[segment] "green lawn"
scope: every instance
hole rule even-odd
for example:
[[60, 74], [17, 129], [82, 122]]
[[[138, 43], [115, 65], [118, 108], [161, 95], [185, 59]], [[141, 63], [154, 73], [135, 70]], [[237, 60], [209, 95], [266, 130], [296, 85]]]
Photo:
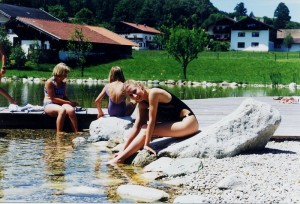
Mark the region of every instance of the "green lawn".
[[[197, 58], [188, 65], [187, 74], [187, 79], [193, 81], [198, 81], [219, 82], [224, 81], [246, 83], [261, 83], [259, 84], [271, 83], [270, 76], [275, 73], [279, 82], [284, 84], [288, 84], [292, 82], [300, 83], [300, 53], [275, 52], [224, 52], [220, 53], [204, 52], [199, 54]], [[112, 66], [119, 66], [123, 69], [126, 79], [145, 80], [165, 80], [169, 79], [178, 80], [183, 79], [183, 72], [180, 64], [176, 61], [164, 51], [133, 51], [133, 57], [130, 59], [124, 59], [104, 64], [100, 64], [96, 66], [86, 67], [84, 73], [84, 79], [89, 77], [99, 79], [106, 79], [109, 71]], [[30, 70], [8, 70], [6, 76], [12, 76], [27, 77], [29, 76], [50, 78], [54, 64], [46, 64]], [[81, 68], [74, 68], [70, 73], [69, 78], [81, 78]]]

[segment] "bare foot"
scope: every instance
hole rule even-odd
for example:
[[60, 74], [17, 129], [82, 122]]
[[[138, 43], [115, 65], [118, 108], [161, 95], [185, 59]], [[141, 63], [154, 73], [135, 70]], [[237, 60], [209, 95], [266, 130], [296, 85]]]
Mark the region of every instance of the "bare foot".
[[64, 136], [68, 134], [65, 132], [58, 132], [57, 131], [56, 136]]
[[113, 165], [125, 163], [121, 160], [119, 159], [116, 158], [118, 157], [116, 157], [112, 159], [105, 163], [108, 164]]

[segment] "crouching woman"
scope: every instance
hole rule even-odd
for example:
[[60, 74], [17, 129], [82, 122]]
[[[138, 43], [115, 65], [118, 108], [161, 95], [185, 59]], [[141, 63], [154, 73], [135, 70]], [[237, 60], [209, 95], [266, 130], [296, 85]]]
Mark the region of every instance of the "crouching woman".
[[124, 83], [124, 93], [128, 95], [132, 99], [138, 103], [138, 110], [136, 119], [134, 125], [130, 131], [129, 136], [122, 150], [112, 159], [107, 163], [124, 163], [124, 160], [129, 157], [142, 148], [156, 155], [156, 152], [149, 146], [152, 136], [161, 137], [186, 137], [197, 133], [199, 129], [199, 125], [194, 113], [188, 106], [173, 94], [161, 88], [153, 88], [149, 89], [143, 86], [141, 83], [129, 80]]

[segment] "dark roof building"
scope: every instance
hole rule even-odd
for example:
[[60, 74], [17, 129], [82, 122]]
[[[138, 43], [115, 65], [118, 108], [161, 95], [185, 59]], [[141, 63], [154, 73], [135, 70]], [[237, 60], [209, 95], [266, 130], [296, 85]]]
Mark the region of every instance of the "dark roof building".
[[25, 7], [12, 5], [8, 4], [0, 3], [0, 16], [3, 16], [1, 17], [0, 18], [1, 19], [0, 23], [4, 23], [8, 21], [8, 20], [12, 20], [18, 17], [34, 18], [39, 19], [57, 21], [61, 21], [43, 10], [34, 8]]

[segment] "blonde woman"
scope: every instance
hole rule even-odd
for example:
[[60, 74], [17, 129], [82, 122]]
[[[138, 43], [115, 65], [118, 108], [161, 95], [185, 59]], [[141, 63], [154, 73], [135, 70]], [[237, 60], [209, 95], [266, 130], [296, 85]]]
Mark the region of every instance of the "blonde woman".
[[133, 81], [126, 81], [124, 84], [124, 93], [134, 100], [138, 103], [138, 113], [134, 125], [131, 130], [128, 138], [124, 145], [123, 150], [118, 153], [115, 157], [107, 163], [123, 163], [125, 159], [132, 155], [137, 151], [142, 148], [156, 155], [156, 152], [149, 146], [152, 136], [163, 137], [184, 137], [192, 135], [198, 132], [199, 128], [198, 122], [192, 110], [183, 102], [173, 94], [161, 88], [152, 88], [150, 89], [146, 88], [140, 83]]
[[69, 67], [65, 63], [60, 63], [55, 66], [53, 70], [52, 77], [46, 81], [44, 89], [45, 96], [44, 97], [44, 110], [46, 114], [52, 117], [57, 117], [56, 122], [56, 126], [57, 134], [60, 135], [64, 133], [63, 130], [66, 115], [70, 119], [72, 128], [75, 133], [78, 133], [78, 128], [77, 119], [74, 107], [78, 105], [76, 102], [72, 101], [67, 97], [66, 92], [66, 78], [70, 71]]
[[108, 96], [108, 115], [118, 117], [131, 115], [134, 110], [135, 106], [135, 104], [131, 102], [127, 103], [126, 102], [126, 97], [124, 93], [123, 92], [123, 83], [125, 82], [125, 78], [123, 72], [121, 68], [117, 66], [113, 66], [115, 67], [112, 67], [109, 73], [109, 77], [108, 78], [109, 82], [102, 90], [96, 99], [95, 102], [98, 111], [98, 115], [97, 118], [99, 118], [103, 116], [104, 115], [103, 111], [101, 107], [101, 103], [104, 96]]

